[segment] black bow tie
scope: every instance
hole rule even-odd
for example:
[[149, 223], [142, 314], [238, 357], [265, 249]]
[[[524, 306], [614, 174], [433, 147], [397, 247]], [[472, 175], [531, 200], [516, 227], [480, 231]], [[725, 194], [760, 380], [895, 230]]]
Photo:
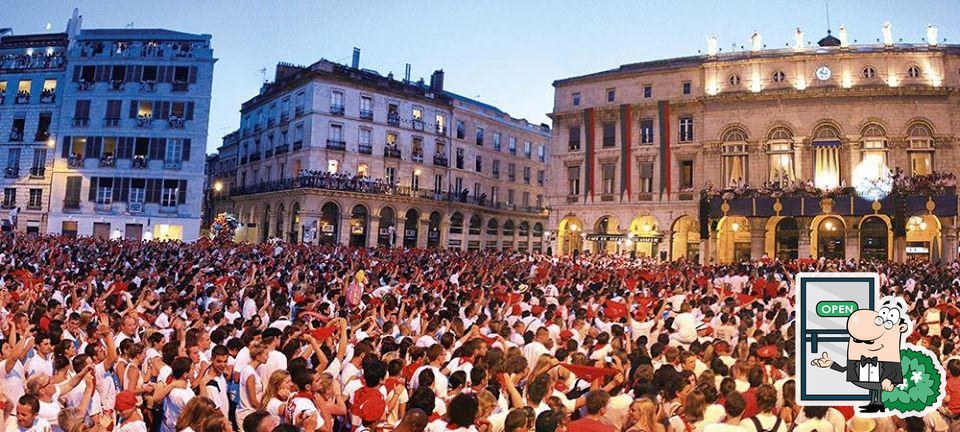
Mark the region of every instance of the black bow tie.
[[871, 364], [875, 366], [879, 363], [877, 357], [869, 357], [861, 356], [860, 363], [862, 365], [867, 364]]

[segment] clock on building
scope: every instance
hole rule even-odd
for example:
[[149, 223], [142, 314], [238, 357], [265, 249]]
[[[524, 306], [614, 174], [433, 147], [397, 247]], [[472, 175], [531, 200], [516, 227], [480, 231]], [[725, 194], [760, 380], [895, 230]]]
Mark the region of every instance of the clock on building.
[[832, 72], [830, 68], [826, 66], [820, 66], [816, 71], [816, 76], [819, 80], [824, 81], [828, 80], [831, 76]]

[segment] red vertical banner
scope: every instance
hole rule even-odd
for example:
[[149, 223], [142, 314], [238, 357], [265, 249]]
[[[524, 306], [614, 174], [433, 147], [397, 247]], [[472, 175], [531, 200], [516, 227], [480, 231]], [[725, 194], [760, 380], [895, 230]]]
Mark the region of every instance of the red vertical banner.
[[585, 112], [585, 143], [586, 149], [585, 172], [586, 182], [584, 192], [585, 200], [588, 195], [592, 200], [594, 192], [593, 190], [594, 162], [594, 120], [594, 109], [588, 108]]
[[668, 101], [658, 101], [658, 118], [660, 137], [660, 177], [661, 181], [660, 188], [661, 199], [665, 190], [668, 197], [671, 192], [671, 160], [670, 137], [670, 124], [669, 119], [670, 113]]
[[621, 194], [620, 198], [622, 203], [625, 193], [628, 201], [629, 201], [631, 193], [631, 165], [632, 125], [631, 105], [627, 104], [622, 104], [620, 108], [621, 144]]

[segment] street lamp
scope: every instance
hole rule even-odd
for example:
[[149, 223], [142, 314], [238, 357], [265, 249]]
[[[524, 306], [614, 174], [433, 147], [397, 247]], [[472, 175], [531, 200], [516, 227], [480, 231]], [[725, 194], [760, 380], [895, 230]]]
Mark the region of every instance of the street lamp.
[[220, 193], [223, 189], [223, 183], [220, 181], [216, 181], [213, 185], [212, 187], [215, 192]]

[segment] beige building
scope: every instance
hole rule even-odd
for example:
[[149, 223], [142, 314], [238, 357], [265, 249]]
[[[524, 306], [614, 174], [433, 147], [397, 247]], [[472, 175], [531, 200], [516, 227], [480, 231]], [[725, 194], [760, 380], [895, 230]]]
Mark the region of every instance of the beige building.
[[[551, 244], [556, 255], [583, 251], [636, 254], [667, 259], [691, 258], [710, 263], [762, 257], [810, 257], [955, 259], [957, 252], [957, 200], [952, 180], [940, 174], [960, 172], [955, 138], [960, 130], [958, 86], [960, 82], [960, 46], [937, 44], [936, 29], [931, 27], [927, 44], [894, 44], [888, 28], [880, 45], [848, 45], [842, 28], [838, 38], [829, 35], [814, 46], [806, 45], [800, 32], [793, 48], [766, 50], [756, 34], [748, 51], [717, 54], [715, 38], [704, 55], [623, 65], [616, 69], [555, 81], [554, 144], [549, 188]], [[891, 190], [886, 172], [900, 168], [904, 177]]]
[[296, 241], [347, 244], [358, 246], [446, 247], [470, 250], [493, 249], [543, 250], [547, 220], [545, 199], [546, 163], [550, 150], [550, 128], [515, 118], [494, 107], [450, 92], [443, 88], [443, 71], [434, 71], [429, 84], [395, 79], [360, 67], [358, 50], [350, 67], [323, 60], [307, 67], [279, 64], [274, 82], [264, 85], [260, 94], [243, 104], [235, 180], [227, 192], [242, 224], [237, 237], [247, 241], [262, 241], [275, 237]]

